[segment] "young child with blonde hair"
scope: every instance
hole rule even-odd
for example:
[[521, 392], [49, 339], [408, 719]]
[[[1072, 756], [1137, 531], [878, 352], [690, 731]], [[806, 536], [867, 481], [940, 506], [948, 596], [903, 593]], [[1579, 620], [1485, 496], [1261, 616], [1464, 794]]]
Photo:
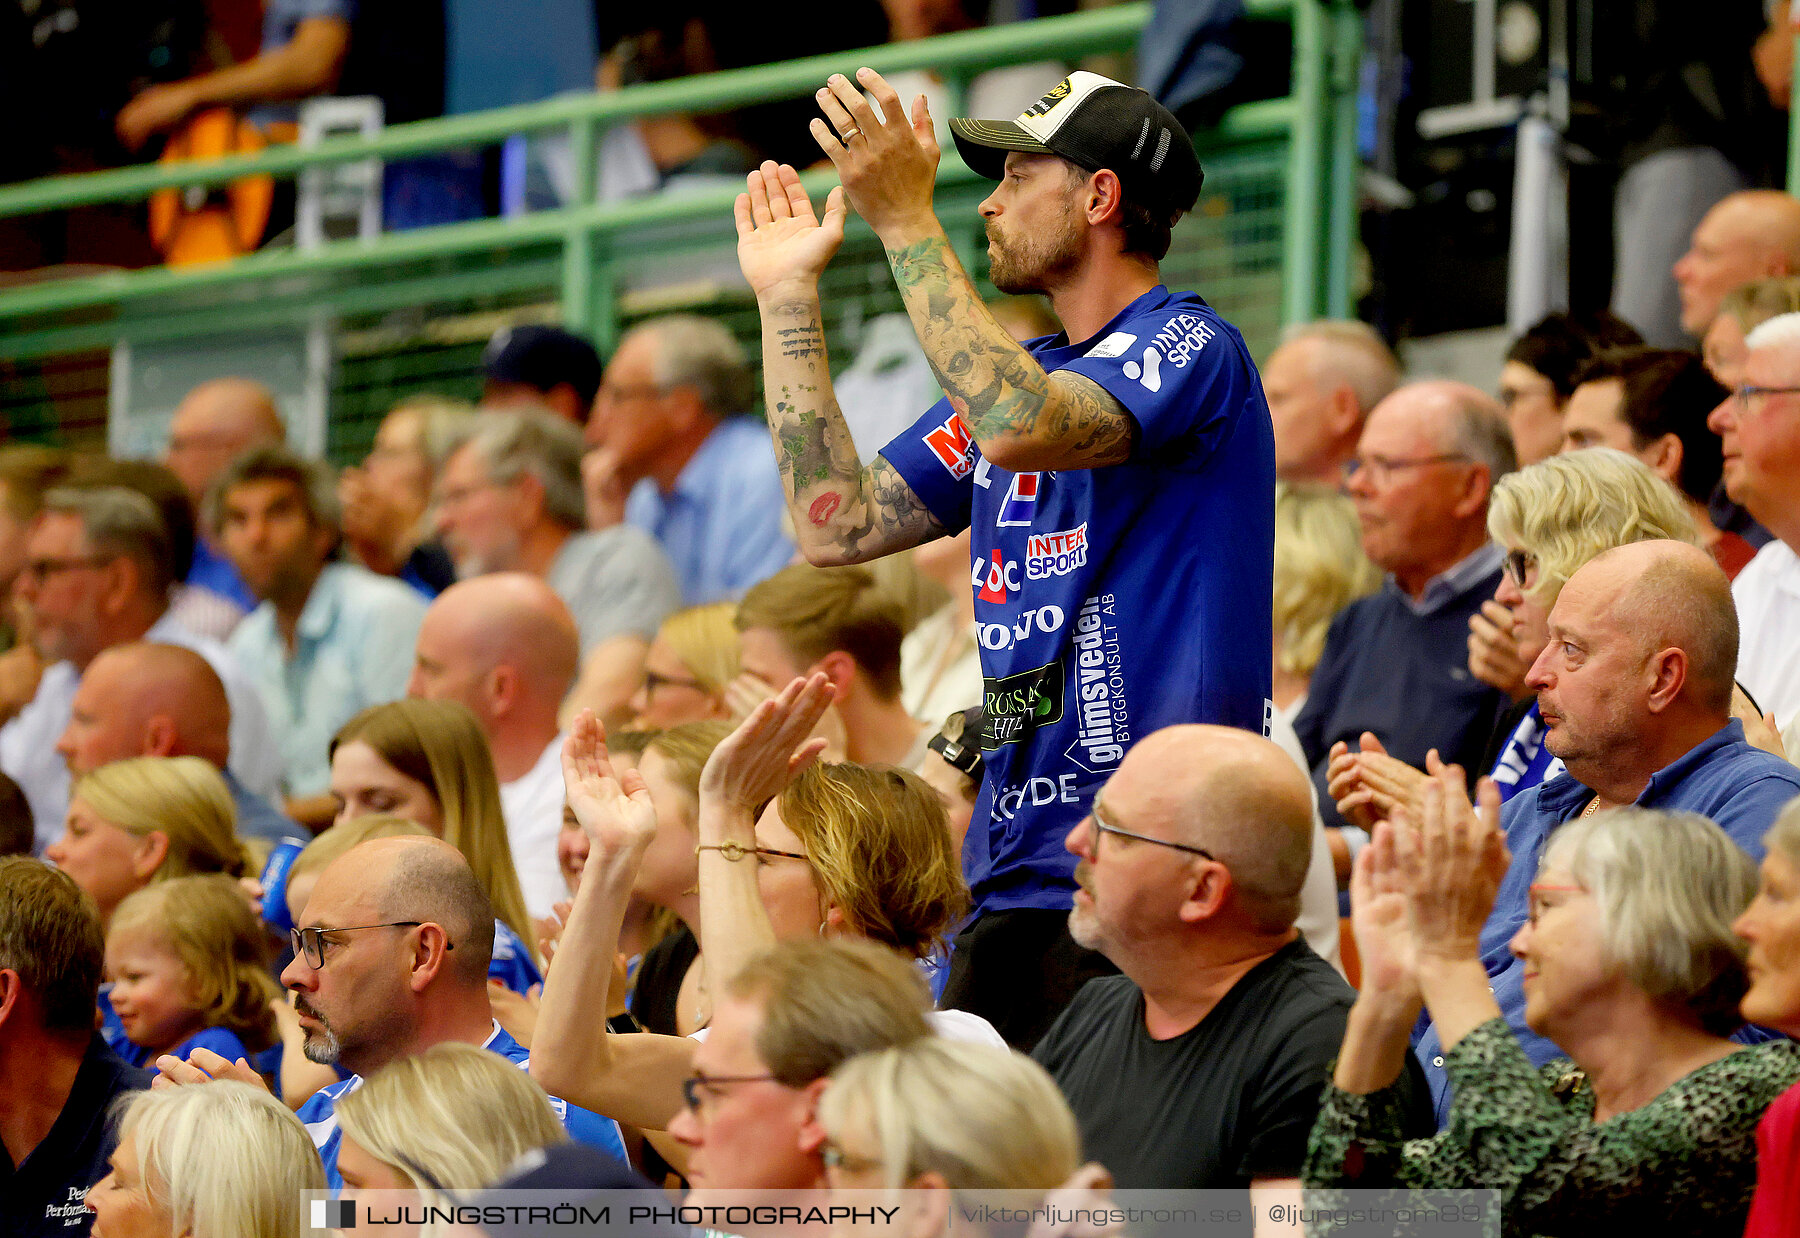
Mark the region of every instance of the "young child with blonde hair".
[[132, 1065], [147, 1066], [164, 1054], [185, 1058], [196, 1048], [205, 1047], [232, 1061], [242, 1058], [261, 1069], [273, 1069], [264, 1056], [279, 1045], [271, 1003], [280, 993], [269, 972], [264, 930], [231, 877], [201, 874], [159, 882], [131, 894], [119, 904], [108, 926], [104, 962], [111, 984], [101, 990], [100, 1001], [106, 1039]]

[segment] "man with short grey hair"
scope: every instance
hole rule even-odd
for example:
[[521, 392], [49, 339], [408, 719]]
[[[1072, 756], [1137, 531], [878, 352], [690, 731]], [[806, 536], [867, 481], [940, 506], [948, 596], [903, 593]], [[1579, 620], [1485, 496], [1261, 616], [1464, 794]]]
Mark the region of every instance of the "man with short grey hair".
[[14, 584], [14, 602], [28, 612], [39, 653], [48, 664], [33, 700], [0, 730], [0, 768], [17, 782], [31, 803], [39, 850], [62, 833], [69, 792], [69, 771], [55, 744], [66, 728], [82, 672], [100, 652], [116, 645], [138, 641], [181, 645], [202, 655], [223, 680], [230, 705], [229, 744], [231, 770], [253, 793], [268, 798], [279, 793], [283, 763], [256, 687], [224, 645], [186, 629], [168, 613], [172, 575], [168, 533], [156, 508], [142, 494], [117, 487], [52, 490], [27, 536], [25, 565]]
[[1501, 407], [1490, 396], [1464, 383], [1428, 380], [1399, 388], [1371, 412], [1349, 466], [1347, 488], [1356, 506], [1364, 551], [1387, 575], [1383, 589], [1346, 607], [1333, 622], [1295, 727], [1314, 774], [1326, 826], [1344, 824], [1328, 788], [1328, 762], [1333, 745], [1354, 744], [1371, 732], [1391, 755], [1420, 768], [1431, 749], [1466, 769], [1476, 767], [1505, 696], [1472, 676], [1467, 669], [1469, 619], [1495, 591], [1501, 579], [1502, 551], [1487, 538], [1486, 513], [1492, 484], [1515, 467], [1510, 437]]
[[1307, 1142], [1355, 994], [1335, 970], [1310, 949], [1294, 925], [1315, 836], [1306, 776], [1279, 747], [1242, 729], [1183, 724], [1151, 733], [1130, 750], [1064, 844], [1079, 860], [1069, 930], [1077, 943], [1103, 953], [1124, 974], [1090, 980], [1032, 1051], [1069, 1099], [1081, 1130], [1085, 1155], [1108, 1166], [1121, 1189], [1247, 1187], [1254, 1193], [1296, 1188]]
[[767, 427], [745, 414], [756, 398], [755, 380], [740, 344], [721, 323], [698, 315], [680, 314], [647, 320], [625, 335], [605, 372], [586, 432], [596, 456], [590, 467], [610, 471], [610, 485], [629, 490], [625, 520], [655, 535], [669, 554], [689, 606], [734, 597], [788, 564], [796, 553], [782, 526], [785, 504], [779, 474], [767, 449]]
[[1794, 752], [1800, 713], [1800, 551], [1800, 314], [1785, 314], [1764, 322], [1750, 334], [1742, 387], [1712, 411], [1708, 424], [1723, 439], [1723, 479], [1728, 494], [1776, 536], [1740, 571], [1732, 586], [1742, 633], [1736, 676], [1764, 712], [1776, 722]]
[[1292, 327], [1262, 367], [1262, 377], [1274, 428], [1278, 480], [1290, 482], [1316, 482], [1335, 486], [1341, 482], [1343, 465], [1352, 457], [1367, 414], [1401, 383], [1401, 367], [1391, 350], [1372, 327], [1357, 321], [1322, 320]]
[[437, 527], [462, 579], [503, 571], [522, 571], [542, 578], [566, 603], [579, 627], [583, 667], [571, 704], [592, 706], [603, 718], [616, 715], [638, 687], [649, 642], [664, 617], [681, 604], [680, 588], [666, 557], [652, 536], [626, 524], [585, 533], [580, 471], [583, 446], [580, 430], [549, 413], [485, 413], [472, 437], [451, 455], [436, 485]]

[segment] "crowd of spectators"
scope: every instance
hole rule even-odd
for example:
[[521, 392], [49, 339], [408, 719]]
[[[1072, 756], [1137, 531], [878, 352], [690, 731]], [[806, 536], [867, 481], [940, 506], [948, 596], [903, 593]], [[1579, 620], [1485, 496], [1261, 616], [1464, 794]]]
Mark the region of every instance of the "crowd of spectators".
[[[252, 375], [209, 381], [181, 402], [163, 465], [0, 449], [0, 558], [13, 606], [0, 671], [0, 927], [0, 1211], [10, 1233], [299, 1234], [305, 1190], [448, 1198], [545, 1173], [727, 1197], [737, 1190], [1230, 1188], [1260, 1209], [1361, 1187], [1496, 1189], [1505, 1233], [1553, 1233], [1629, 1215], [1656, 1232], [1777, 1234], [1792, 1228], [1800, 1010], [1800, 772], [1785, 753], [1800, 704], [1800, 321], [1792, 279], [1751, 261], [1736, 281], [1686, 258], [1674, 270], [1694, 350], [1648, 349], [1617, 319], [1553, 316], [1494, 361], [1502, 395], [1405, 371], [1368, 328], [1333, 321], [1299, 327], [1258, 370], [1235, 327], [1159, 277], [1172, 225], [1198, 201], [1202, 174], [1189, 134], [1143, 91], [1077, 72], [1014, 121], [952, 121], [942, 130], [996, 187], [982, 206], [996, 286], [1050, 297], [1053, 331], [1021, 342], [976, 295], [929, 204], [938, 119], [869, 71], [821, 88], [812, 135], [843, 185], [815, 207], [790, 164], [756, 166], [736, 207], [740, 260], [762, 320], [764, 426], [746, 354], [722, 325], [687, 314], [644, 321], [606, 358], [565, 331], [522, 327], [494, 340], [479, 407], [409, 396], [386, 417], [366, 462], [339, 474], [288, 449], [276, 401]], [[872, 455], [860, 452], [833, 387], [817, 287], [853, 207], [880, 236], [943, 399]], [[1698, 253], [1721, 218], [1777, 250], [1797, 203], [1760, 193], [1722, 203], [1695, 234]]]

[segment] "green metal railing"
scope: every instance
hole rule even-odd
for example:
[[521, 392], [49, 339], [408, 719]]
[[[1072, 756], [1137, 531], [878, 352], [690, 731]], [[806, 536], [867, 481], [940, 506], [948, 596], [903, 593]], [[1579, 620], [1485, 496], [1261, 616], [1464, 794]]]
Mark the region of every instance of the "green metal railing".
[[[110, 347], [116, 340], [168, 341], [313, 320], [321, 313], [345, 324], [423, 306], [556, 302], [561, 321], [608, 348], [631, 316], [621, 299], [622, 279], [648, 253], [731, 253], [730, 191], [597, 204], [595, 154], [605, 129], [644, 115], [725, 111], [749, 103], [810, 94], [828, 75], [865, 63], [884, 73], [928, 67], [956, 83], [997, 65], [1131, 51], [1150, 9], [1136, 3], [931, 39], [395, 126], [373, 137], [332, 139], [309, 149], [286, 146], [202, 164], [156, 165], [46, 179], [0, 189], [0, 218], [103, 203], [141, 201], [158, 188], [221, 184], [251, 174], [292, 177], [302, 170], [375, 158], [390, 160], [500, 142], [516, 134], [568, 133], [573, 157], [574, 200], [554, 210], [328, 243], [307, 251], [270, 249], [208, 266], [122, 271], [0, 289], [0, 362], [46, 359]], [[1269, 210], [1280, 226], [1279, 319], [1287, 321], [1347, 312], [1354, 213], [1354, 112], [1361, 20], [1350, 0], [1249, 0], [1253, 17], [1291, 20], [1294, 32], [1293, 89], [1290, 97], [1238, 106], [1213, 130], [1196, 135], [1208, 168], [1208, 192], [1231, 182], [1235, 159], [1278, 177], [1281, 199]], [[984, 269], [973, 206], [987, 190], [950, 149], [940, 165], [939, 209], [971, 269]], [[1228, 227], [1200, 242], [1210, 253], [1231, 245]], [[807, 178], [816, 194], [832, 182], [828, 172]], [[881, 268], [879, 251], [866, 255], [873, 271]]]

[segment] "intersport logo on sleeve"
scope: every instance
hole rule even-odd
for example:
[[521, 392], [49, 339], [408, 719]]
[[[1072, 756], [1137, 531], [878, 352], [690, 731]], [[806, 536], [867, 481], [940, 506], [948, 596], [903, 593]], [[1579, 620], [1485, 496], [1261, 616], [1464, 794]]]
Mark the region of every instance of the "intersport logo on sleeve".
[[1041, 580], [1056, 576], [1063, 576], [1086, 565], [1088, 552], [1088, 524], [1084, 522], [1074, 529], [1033, 535], [1028, 539], [1026, 558], [1026, 577], [1031, 580]]

